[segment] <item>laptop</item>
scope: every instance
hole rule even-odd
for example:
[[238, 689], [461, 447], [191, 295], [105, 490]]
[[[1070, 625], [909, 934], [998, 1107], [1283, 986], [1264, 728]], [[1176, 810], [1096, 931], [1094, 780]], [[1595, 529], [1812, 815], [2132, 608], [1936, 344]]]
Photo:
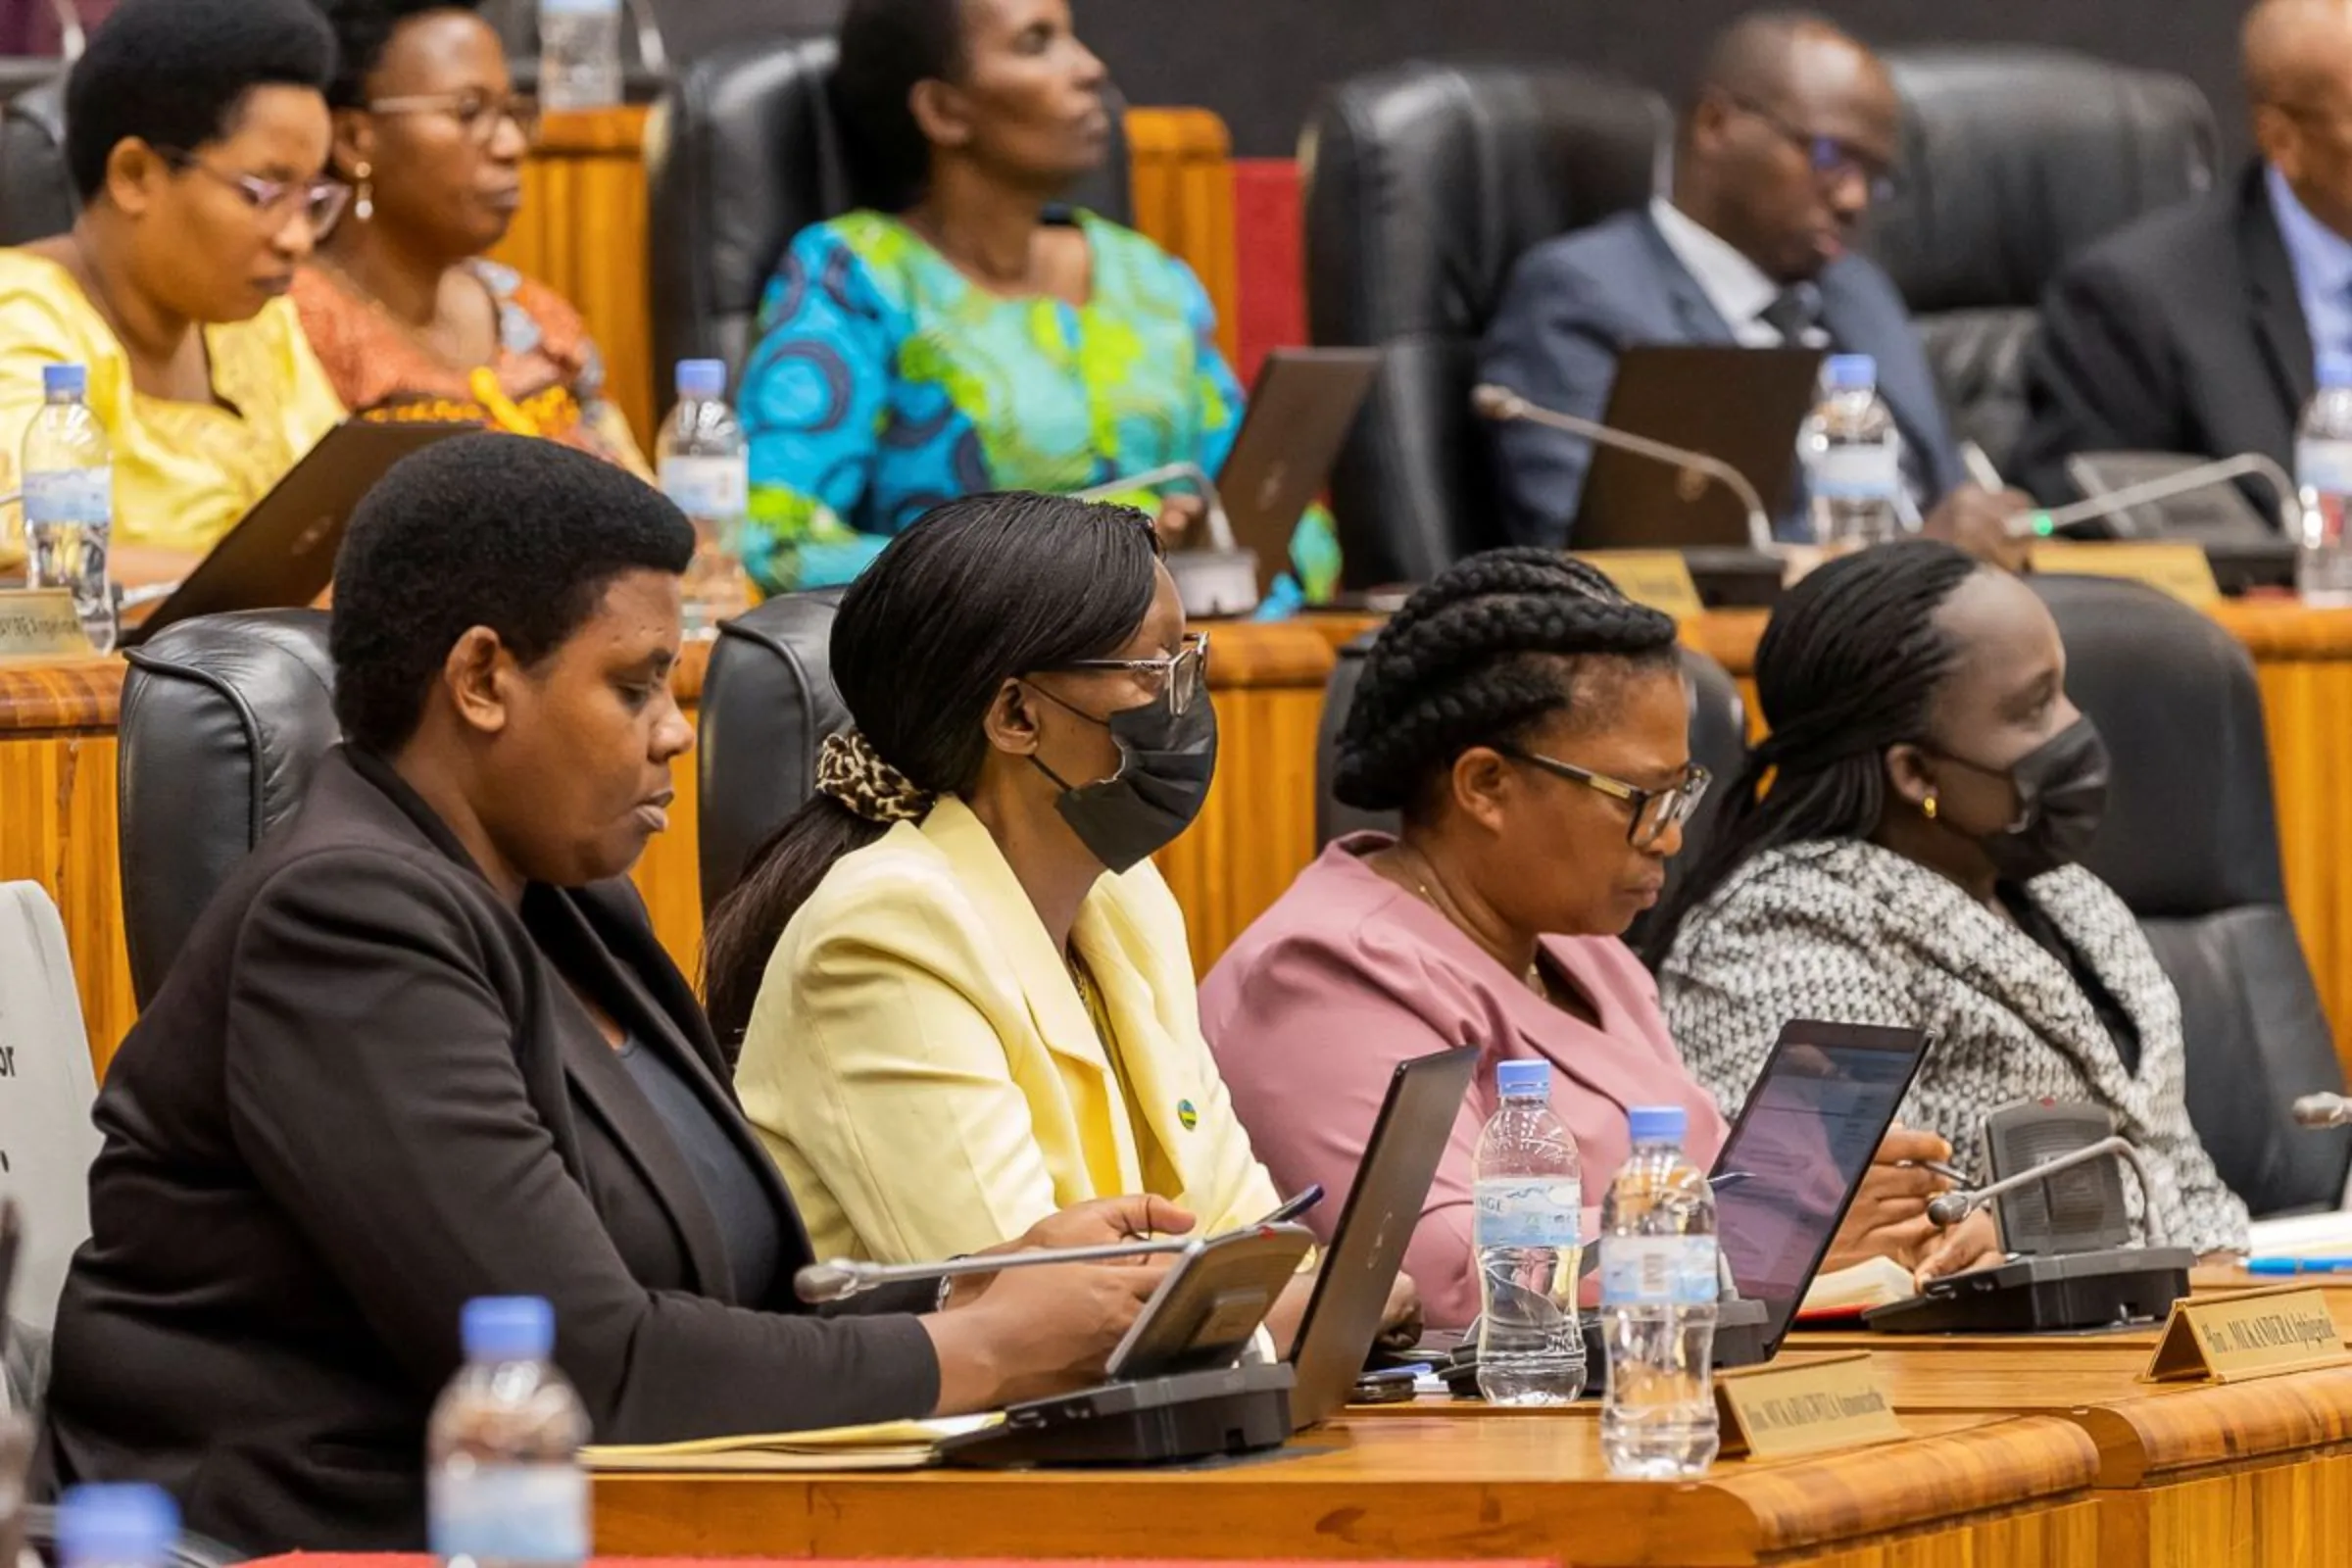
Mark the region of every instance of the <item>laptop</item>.
[[[1637, 344], [1623, 352], [1602, 422], [1615, 429], [1717, 457], [1753, 484], [1770, 517], [1782, 515], [1792, 497], [1799, 428], [1817, 401], [1823, 352], [1817, 349]], [[1658, 461], [1596, 444], [1572, 536], [1578, 550], [1713, 550], [1754, 554], [1745, 507], [1722, 485]]]
[[1294, 1347], [1291, 1407], [1294, 1430], [1303, 1430], [1326, 1419], [1347, 1403], [1376, 1340], [1389, 1297], [1478, 1065], [1478, 1048], [1465, 1047], [1402, 1062], [1396, 1069], [1321, 1268]]
[[1292, 536], [1301, 515], [1322, 489], [1371, 389], [1384, 356], [1378, 349], [1278, 349], [1267, 356], [1251, 392], [1244, 424], [1215, 481], [1237, 547], [1255, 553], [1260, 602], [1271, 595], [1277, 576], [1290, 567]]
[[120, 642], [134, 647], [178, 620], [219, 612], [307, 606], [328, 587], [346, 524], [361, 499], [399, 460], [450, 436], [479, 427], [464, 423], [387, 423], [354, 419], [334, 427], [248, 512], [135, 627], [124, 627]]
[[1935, 1037], [1925, 1031], [1800, 1020], [1786, 1024], [1715, 1162], [1710, 1178], [1715, 1193], [1721, 1252], [1741, 1297], [1764, 1304], [1763, 1354], [1768, 1359], [1785, 1338]]

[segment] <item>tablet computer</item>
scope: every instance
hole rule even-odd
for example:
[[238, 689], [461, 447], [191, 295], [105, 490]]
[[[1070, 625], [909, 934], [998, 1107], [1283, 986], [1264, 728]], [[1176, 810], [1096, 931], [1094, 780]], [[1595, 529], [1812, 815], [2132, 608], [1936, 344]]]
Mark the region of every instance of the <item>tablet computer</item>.
[[1313, 1233], [1297, 1224], [1270, 1224], [1193, 1241], [1180, 1254], [1106, 1363], [1106, 1377], [1113, 1382], [1164, 1377], [1232, 1364], [1243, 1352], [1313, 1246]]
[[1267, 356], [1251, 392], [1245, 422], [1215, 481], [1236, 545], [1256, 555], [1260, 602], [1272, 594], [1277, 576], [1290, 568], [1292, 536], [1303, 513], [1322, 489], [1370, 391], [1383, 357], [1377, 348], [1278, 349]]

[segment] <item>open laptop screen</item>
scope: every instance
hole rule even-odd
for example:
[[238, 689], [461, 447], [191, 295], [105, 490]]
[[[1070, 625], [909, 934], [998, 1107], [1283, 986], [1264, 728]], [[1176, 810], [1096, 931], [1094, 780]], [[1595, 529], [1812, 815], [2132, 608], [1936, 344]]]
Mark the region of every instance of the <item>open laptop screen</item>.
[[1932, 1036], [1919, 1031], [1797, 1021], [1786, 1026], [1716, 1162], [1713, 1177], [1722, 1251], [1742, 1297], [1765, 1302], [1771, 1312], [1766, 1344], [1775, 1348], [1786, 1333], [1925, 1056]]

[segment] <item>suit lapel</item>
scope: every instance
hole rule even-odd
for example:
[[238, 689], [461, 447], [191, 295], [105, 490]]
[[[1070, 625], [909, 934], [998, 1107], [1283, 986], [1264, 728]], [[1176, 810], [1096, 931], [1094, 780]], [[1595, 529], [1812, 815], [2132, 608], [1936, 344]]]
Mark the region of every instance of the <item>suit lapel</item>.
[[2240, 206], [2238, 243], [2246, 273], [2254, 330], [2275, 384], [2288, 412], [2288, 425], [2317, 390], [2314, 352], [2291, 264], [2268, 195], [2261, 163], [2257, 162], [2248, 175]]
[[1736, 332], [1708, 297], [1704, 289], [1675, 252], [1653, 218], [1644, 213], [1641, 219], [1642, 230], [1652, 253], [1658, 283], [1687, 341], [1696, 344], [1733, 344], [1738, 341]]
[[[1202, 1087], [1185, 1068], [1197, 1057], [1169, 1033], [1158, 1007], [1158, 998], [1139, 955], [1145, 952], [1144, 940], [1116, 906], [1107, 878], [1088, 898], [1073, 928], [1073, 941], [1100, 990], [1118, 1049], [1118, 1069], [1124, 1074], [1150, 1137], [1180, 1174], [1187, 1194], [1201, 1190], [1192, 1155], [1200, 1141], [1197, 1134]], [[1146, 1166], [1122, 1106], [1116, 1116], [1121, 1161], [1140, 1177]]]

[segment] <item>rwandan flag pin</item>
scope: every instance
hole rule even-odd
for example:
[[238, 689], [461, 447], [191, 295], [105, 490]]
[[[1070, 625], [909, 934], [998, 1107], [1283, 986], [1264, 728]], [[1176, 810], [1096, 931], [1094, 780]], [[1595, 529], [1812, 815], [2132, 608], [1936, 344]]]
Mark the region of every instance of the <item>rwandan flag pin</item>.
[[1196, 1129], [1199, 1123], [1199, 1111], [1190, 1100], [1179, 1101], [1177, 1108], [1180, 1125], [1188, 1132]]

